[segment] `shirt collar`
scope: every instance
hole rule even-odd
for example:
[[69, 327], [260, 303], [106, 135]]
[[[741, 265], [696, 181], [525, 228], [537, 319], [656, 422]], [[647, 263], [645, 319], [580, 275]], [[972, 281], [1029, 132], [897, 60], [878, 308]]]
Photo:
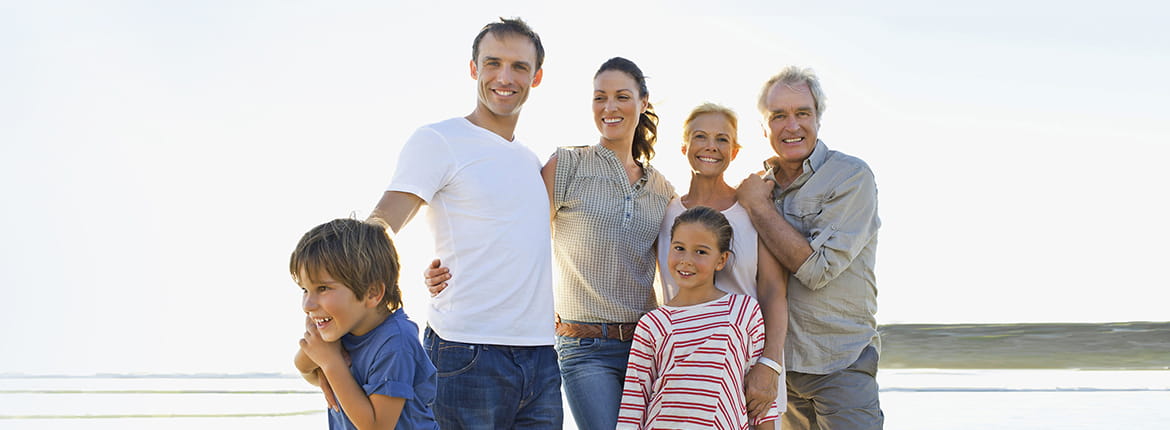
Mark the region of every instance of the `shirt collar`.
[[827, 160], [829, 151], [826, 144], [824, 144], [822, 140], [818, 139], [813, 151], [807, 159], [805, 160], [804, 165], [806, 168], [806, 172], [814, 172], [820, 169], [824, 165]]
[[[606, 158], [618, 163], [620, 165], [621, 161], [613, 150], [601, 144], [593, 145], [597, 148], [596, 153], [604, 158]], [[647, 162], [640, 162], [642, 168], [644, 172], [643, 179], [648, 180], [653, 175], [658, 174], [651, 164]]]
[[[801, 175], [796, 178], [787, 188], [800, 187], [809, 177], [823, 166], [827, 160], [829, 150], [822, 140], [818, 139], [811, 154], [802, 162], [803, 169]], [[773, 156], [764, 162], [765, 173], [764, 178], [776, 182], [775, 171], [778, 167], [774, 164], [778, 161], [778, 157]], [[782, 190], [778, 188], [773, 193], [780, 193]]]

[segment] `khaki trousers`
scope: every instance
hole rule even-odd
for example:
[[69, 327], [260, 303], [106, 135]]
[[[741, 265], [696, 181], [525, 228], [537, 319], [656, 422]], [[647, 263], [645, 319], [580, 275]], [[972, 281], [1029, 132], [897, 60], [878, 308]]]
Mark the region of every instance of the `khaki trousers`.
[[826, 375], [786, 372], [788, 402], [786, 411], [780, 418], [782, 430], [879, 430], [883, 428], [884, 416], [880, 408], [876, 378], [878, 358], [877, 350], [872, 346], [867, 346], [857, 360], [846, 368]]

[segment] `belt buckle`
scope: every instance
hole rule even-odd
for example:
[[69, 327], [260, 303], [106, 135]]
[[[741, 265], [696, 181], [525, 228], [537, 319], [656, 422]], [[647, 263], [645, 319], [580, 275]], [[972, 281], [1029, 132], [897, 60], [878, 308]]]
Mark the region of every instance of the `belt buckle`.
[[617, 325], [618, 337], [619, 341], [623, 342], [627, 340], [624, 337], [624, 335], [623, 324], [619, 323], [620, 324], [615, 324]]

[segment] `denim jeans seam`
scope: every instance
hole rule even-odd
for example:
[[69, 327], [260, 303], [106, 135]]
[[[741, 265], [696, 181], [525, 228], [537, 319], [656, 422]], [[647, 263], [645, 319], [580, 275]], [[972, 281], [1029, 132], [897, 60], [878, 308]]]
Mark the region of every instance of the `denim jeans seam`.
[[478, 362], [483, 348], [479, 348], [473, 345], [450, 345], [445, 341], [441, 341], [437, 347], [439, 363], [443, 363], [443, 354], [444, 350], [450, 350], [458, 348], [472, 350], [473, 354], [471, 360], [464, 366], [458, 369], [446, 372], [437, 371], [437, 377], [448, 377], [457, 376], [473, 369]]

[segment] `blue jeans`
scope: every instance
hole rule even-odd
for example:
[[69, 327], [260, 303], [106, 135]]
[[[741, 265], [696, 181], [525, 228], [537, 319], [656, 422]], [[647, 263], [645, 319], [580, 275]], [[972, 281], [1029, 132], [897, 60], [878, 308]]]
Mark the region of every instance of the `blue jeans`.
[[613, 430], [617, 422], [628, 357], [632, 342], [613, 339], [557, 336], [556, 347], [567, 400], [578, 428], [582, 430]]
[[424, 346], [438, 373], [437, 393], [433, 411], [441, 429], [561, 429], [563, 422], [560, 375], [557, 369], [556, 354], [551, 346], [510, 346], [463, 343], [443, 340], [427, 326], [424, 333]]

